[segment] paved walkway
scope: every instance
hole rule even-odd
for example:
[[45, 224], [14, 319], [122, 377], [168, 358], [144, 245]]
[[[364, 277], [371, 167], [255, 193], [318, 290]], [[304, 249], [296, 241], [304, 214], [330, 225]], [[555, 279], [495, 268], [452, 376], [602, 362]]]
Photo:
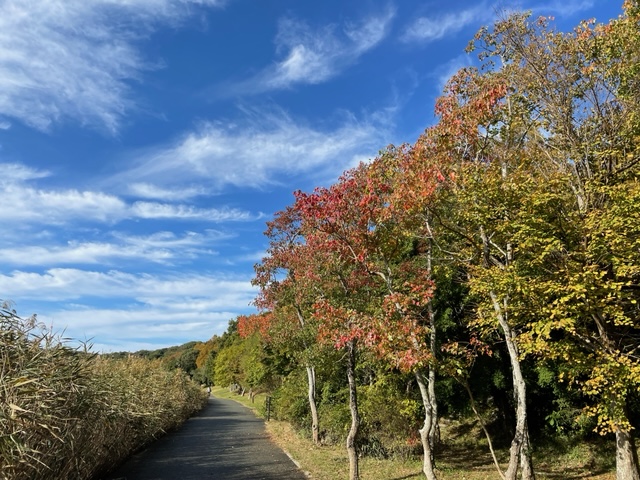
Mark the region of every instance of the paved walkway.
[[180, 429], [165, 436], [143, 451], [129, 459], [123, 466], [104, 478], [104, 480], [198, 480], [205, 479], [228, 480], [303, 480], [307, 477], [300, 471], [288, 456], [269, 439], [266, 433], [263, 420], [258, 418], [247, 408], [231, 400], [211, 397], [203, 410], [188, 420]]

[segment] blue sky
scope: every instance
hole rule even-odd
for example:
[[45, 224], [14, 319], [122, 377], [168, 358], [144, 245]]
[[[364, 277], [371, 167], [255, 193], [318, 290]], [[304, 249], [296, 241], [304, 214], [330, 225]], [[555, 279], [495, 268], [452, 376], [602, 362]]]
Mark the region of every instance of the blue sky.
[[36, 313], [41, 321], [75, 339], [91, 340], [96, 351], [152, 349], [209, 338], [226, 330], [229, 319], [251, 311], [253, 266], [265, 252], [264, 222], [293, 201], [292, 191], [330, 184], [346, 169], [375, 156], [385, 145], [412, 142], [433, 120], [433, 103], [449, 75], [474, 60], [463, 49], [479, 27], [492, 22], [497, 8], [533, 9], [534, 15], [553, 15], [559, 29], [568, 30], [587, 17], [605, 21], [620, 14], [622, 0], [523, 0], [519, 2], [388, 0], [0, 0], [0, 217], [4, 226], [0, 241], [0, 300], [11, 300], [21, 317]]

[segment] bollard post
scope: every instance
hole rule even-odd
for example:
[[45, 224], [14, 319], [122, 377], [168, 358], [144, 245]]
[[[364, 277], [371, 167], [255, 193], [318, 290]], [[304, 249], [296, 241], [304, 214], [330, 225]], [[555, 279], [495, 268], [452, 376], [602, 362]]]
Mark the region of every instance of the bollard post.
[[269, 396], [267, 396], [265, 401], [266, 405], [267, 417], [267, 421], [271, 420], [270, 419], [271, 401], [271, 397]]

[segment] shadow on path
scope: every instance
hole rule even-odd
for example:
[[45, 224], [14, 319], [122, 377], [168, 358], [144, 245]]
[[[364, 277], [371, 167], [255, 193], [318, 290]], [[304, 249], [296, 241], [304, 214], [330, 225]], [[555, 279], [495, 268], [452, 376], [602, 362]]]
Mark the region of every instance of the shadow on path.
[[163, 437], [141, 452], [132, 457], [118, 469], [103, 477], [102, 480], [190, 480], [209, 479], [232, 480], [303, 480], [307, 477], [301, 472], [287, 455], [269, 439], [266, 433], [263, 420], [256, 417], [251, 410], [231, 400], [210, 397], [206, 407], [188, 421], [179, 429]]

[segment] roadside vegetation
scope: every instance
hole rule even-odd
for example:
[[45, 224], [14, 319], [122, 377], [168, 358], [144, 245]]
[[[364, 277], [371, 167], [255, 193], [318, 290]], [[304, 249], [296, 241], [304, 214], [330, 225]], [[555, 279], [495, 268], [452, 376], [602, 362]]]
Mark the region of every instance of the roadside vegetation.
[[[516, 12], [479, 31], [468, 47], [478, 55], [477, 67], [465, 67], [451, 77], [435, 106], [436, 121], [412, 144], [386, 147], [376, 158], [344, 173], [333, 185], [295, 193], [293, 203], [267, 223], [267, 255], [254, 269], [259, 313], [234, 319], [225, 335], [211, 341], [209, 379], [218, 385], [241, 385], [240, 392], [269, 392], [274, 418], [288, 422], [323, 452], [340, 445], [342, 460], [325, 460], [326, 465], [341, 464], [328, 478], [373, 478], [364, 470], [371, 460], [419, 462], [418, 473], [429, 480], [470, 477], [477, 458], [489, 479], [608, 478], [640, 480], [636, 442], [640, 416], [640, 57], [640, 2], [626, 0], [620, 16], [606, 24], [584, 21], [568, 34], [554, 30], [552, 18], [534, 19]], [[397, 473], [385, 477], [377, 466], [374, 478], [413, 478]]]
[[68, 479], [91, 479], [112, 468], [131, 454], [167, 431], [178, 426], [206, 403], [206, 393], [181, 370], [165, 368], [160, 362], [133, 356], [119, 359], [102, 357], [85, 349], [71, 348], [64, 339], [48, 330], [34, 318], [22, 319], [6, 304], [0, 310], [0, 478], [7, 480]]
[[[437, 464], [438, 476], [444, 480], [492, 480], [498, 478], [483, 435], [473, 418], [457, 420], [447, 420], [442, 435]], [[556, 440], [546, 443], [534, 452], [534, 462], [537, 467], [537, 478], [544, 480], [563, 480], [568, 478], [598, 480], [614, 480], [612, 448], [600, 440], [584, 440], [559, 445]], [[305, 429], [297, 429], [288, 421], [274, 419], [273, 414], [266, 424], [267, 431], [273, 441], [289, 454], [310, 477], [317, 480], [332, 480], [349, 477], [349, 465], [344, 453], [344, 446], [340, 443], [315, 445]], [[364, 480], [418, 480], [424, 477], [420, 455], [362, 455], [360, 476]], [[266, 405], [267, 393], [257, 394], [252, 401], [247, 394], [243, 396], [225, 387], [213, 387], [212, 396], [234, 400], [252, 409], [258, 415], [267, 418]], [[508, 451], [503, 448], [497, 451], [502, 462], [508, 458]]]

